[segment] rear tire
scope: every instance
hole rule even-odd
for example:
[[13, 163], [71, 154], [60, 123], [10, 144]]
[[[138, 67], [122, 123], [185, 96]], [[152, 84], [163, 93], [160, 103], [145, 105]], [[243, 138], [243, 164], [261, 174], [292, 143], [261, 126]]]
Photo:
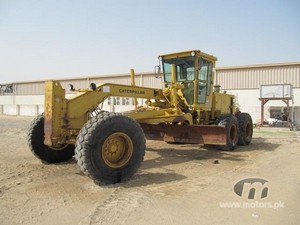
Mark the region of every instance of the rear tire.
[[245, 145], [249, 145], [251, 142], [253, 134], [253, 124], [251, 116], [247, 113], [241, 113], [237, 115], [236, 115], [239, 125], [239, 134], [238, 145], [245, 146]]
[[224, 114], [226, 115], [221, 115], [219, 119], [218, 120], [218, 125], [226, 126], [225, 127], [227, 139], [226, 140], [226, 145], [222, 146], [218, 146], [223, 150], [227, 150], [230, 151], [234, 150], [237, 144], [239, 136], [238, 122], [236, 117], [234, 115], [230, 114]]
[[78, 165], [84, 174], [88, 176], [97, 183], [104, 184], [110, 184], [123, 182], [131, 178], [139, 168], [145, 153], [145, 139], [142, 128], [140, 126], [135, 120], [124, 115], [112, 113], [100, 113], [100, 114], [90, 119], [83, 127], [80, 131], [77, 139], [75, 152]]
[[68, 161], [74, 154], [74, 145], [67, 144], [63, 145], [59, 148], [51, 148], [48, 146], [44, 144], [44, 115], [43, 113], [34, 118], [30, 125], [29, 130], [27, 136], [27, 142], [30, 149], [34, 155], [44, 163], [48, 164], [53, 163], [58, 163]]

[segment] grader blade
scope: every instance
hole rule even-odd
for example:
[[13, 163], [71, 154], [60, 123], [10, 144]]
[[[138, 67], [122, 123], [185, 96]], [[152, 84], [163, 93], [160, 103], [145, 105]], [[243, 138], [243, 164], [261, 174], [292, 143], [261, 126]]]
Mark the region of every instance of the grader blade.
[[192, 125], [194, 126], [187, 125], [165, 124], [148, 124], [142, 123], [141, 125], [147, 139], [152, 140], [159, 140], [169, 142], [187, 143], [196, 144], [204, 144], [225, 145], [226, 143], [226, 131], [224, 126], [208, 125]]

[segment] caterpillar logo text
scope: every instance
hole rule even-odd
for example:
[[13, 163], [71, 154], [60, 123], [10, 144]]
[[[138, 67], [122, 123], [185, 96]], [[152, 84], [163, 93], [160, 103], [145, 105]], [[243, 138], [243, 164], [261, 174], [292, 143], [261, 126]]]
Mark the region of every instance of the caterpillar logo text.
[[145, 91], [140, 90], [142, 91], [137, 90], [123, 89], [119, 89], [119, 93], [123, 93], [132, 94], [144, 95], [145, 93]]

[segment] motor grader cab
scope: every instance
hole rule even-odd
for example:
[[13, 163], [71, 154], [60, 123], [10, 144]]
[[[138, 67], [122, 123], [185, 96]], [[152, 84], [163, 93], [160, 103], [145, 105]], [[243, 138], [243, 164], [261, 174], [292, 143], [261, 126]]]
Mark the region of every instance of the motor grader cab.
[[[78, 164], [82, 172], [97, 182], [105, 184], [121, 182], [130, 179], [140, 166], [145, 153], [145, 137], [148, 139], [165, 141], [169, 143], [187, 143], [215, 145], [227, 150], [232, 150], [238, 145], [247, 145], [251, 142], [253, 129], [251, 116], [247, 113], [235, 112], [234, 101], [234, 96], [213, 91], [213, 85], [216, 58], [197, 50], [168, 54], [160, 56], [164, 80], [164, 88], [160, 89], [140, 87], [135, 85], [134, 78], [134, 71], [131, 69], [131, 85], [123, 85], [107, 83], [97, 85], [92, 83], [89, 88], [75, 89], [72, 84], [69, 89], [77, 93], [67, 98], [59, 81], [45, 81], [45, 112], [34, 119], [31, 124], [28, 134], [28, 145], [35, 156], [45, 163], [56, 163], [69, 160], [74, 154]], [[111, 96], [138, 98], [146, 98], [146, 106], [138, 106], [135, 100], [135, 110], [119, 113], [102, 111], [100, 105]]]
[[[217, 58], [199, 51], [187, 51], [189, 52], [176, 53], [160, 56], [160, 60], [162, 61], [164, 79], [166, 88], [170, 88], [172, 86], [172, 82], [182, 86], [180, 89], [182, 93], [178, 95], [184, 102], [185, 106], [191, 110], [197, 112], [196, 117], [197, 121], [193, 123], [200, 124], [208, 124], [214, 121], [216, 114], [233, 113], [234, 107], [233, 103], [234, 101], [234, 96], [232, 95], [219, 94], [217, 98], [212, 91], [213, 89], [213, 82], [215, 70], [215, 63]], [[174, 81], [172, 81], [172, 66], [174, 71]], [[212, 103], [220, 103], [221, 100], [223, 104], [216, 105]]]

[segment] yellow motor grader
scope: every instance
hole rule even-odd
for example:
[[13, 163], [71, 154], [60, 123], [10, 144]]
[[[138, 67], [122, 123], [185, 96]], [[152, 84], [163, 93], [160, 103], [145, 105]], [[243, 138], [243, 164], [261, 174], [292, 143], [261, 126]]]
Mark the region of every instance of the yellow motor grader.
[[[70, 97], [66, 97], [65, 90], [58, 81], [51, 80], [45, 82], [45, 98], [44, 113], [36, 117], [32, 122], [28, 132], [28, 145], [35, 156], [45, 163], [55, 163], [67, 161], [74, 155], [82, 172], [98, 183], [107, 184], [122, 182], [131, 178], [140, 166], [145, 154], [145, 139], [165, 141], [169, 143], [187, 143], [213, 145], [219, 146], [225, 150], [232, 150], [238, 145], [247, 145], [251, 142], [253, 130], [253, 123], [250, 115], [235, 109], [235, 99], [233, 95], [221, 93], [217, 90], [213, 90], [214, 86], [215, 63], [217, 59], [213, 56], [197, 50], [191, 50], [177, 53], [167, 54], [159, 56], [161, 62], [164, 85], [164, 89], [149, 88], [136, 86], [134, 80], [134, 71], [131, 69], [131, 85], [124, 85], [108, 83], [98, 84], [91, 83], [89, 88], [75, 89], [71, 84], [68, 88], [76, 93]], [[121, 113], [102, 111], [99, 107], [106, 99], [113, 96], [133, 98], [135, 103], [134, 110]], [[138, 106], [136, 99], [146, 99], [144, 106]]]

